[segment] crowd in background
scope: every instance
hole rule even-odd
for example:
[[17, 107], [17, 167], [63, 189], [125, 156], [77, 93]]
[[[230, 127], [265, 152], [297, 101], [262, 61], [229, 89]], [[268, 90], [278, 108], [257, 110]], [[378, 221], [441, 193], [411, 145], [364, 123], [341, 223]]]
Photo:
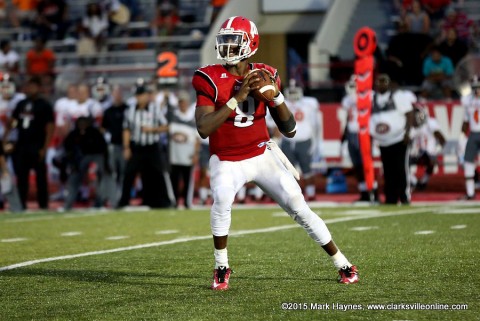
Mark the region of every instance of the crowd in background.
[[[7, 196], [11, 192], [18, 193], [21, 206], [17, 210], [27, 209], [30, 190], [35, 189], [39, 208], [47, 209], [51, 200], [65, 202], [61, 210], [70, 210], [78, 202], [90, 203], [90, 198], [94, 198], [93, 206], [98, 208], [106, 206], [113, 208], [130, 206], [132, 196], [142, 200], [141, 204], [154, 208], [177, 207], [183, 199], [183, 205], [188, 208], [192, 206], [193, 188], [193, 167], [197, 164], [200, 147], [200, 138], [196, 132], [194, 120], [194, 106], [187, 91], [165, 88], [141, 79], [132, 85], [133, 91], [110, 85], [106, 79], [100, 77], [94, 84], [82, 83], [69, 85], [65, 96], [50, 102], [41, 93], [41, 79], [33, 75], [22, 85], [18, 86], [4, 73], [1, 81], [0, 112], [2, 121], [0, 125], [4, 149], [2, 154], [10, 165], [3, 170], [13, 187], [1, 193]], [[30, 170], [35, 172], [35, 185], [30, 179]]]
[[480, 26], [468, 17], [468, 13], [463, 11], [463, 1], [441, 0], [394, 0], [396, 10], [396, 31], [389, 41], [384, 55], [379, 53], [378, 58], [380, 68], [403, 86], [409, 86], [416, 89], [422, 99], [451, 99], [454, 94], [454, 69], [469, 52], [479, 51]]
[[[29, 172], [35, 170], [36, 199], [40, 208], [49, 208], [49, 201], [63, 201], [62, 210], [69, 210], [78, 202], [88, 203], [93, 195], [95, 207], [108, 206], [114, 208], [128, 206], [134, 198], [151, 207], [179, 206], [182, 199], [184, 207], [191, 207], [194, 183], [193, 168], [198, 165], [200, 170], [198, 181], [200, 203], [204, 204], [208, 196], [208, 141], [199, 141], [194, 128], [194, 109], [188, 91], [175, 91], [145, 80], [126, 88], [111, 84], [103, 76], [91, 82], [64, 84], [67, 88], [65, 94], [54, 89], [56, 52], [48, 47], [48, 41], [74, 38], [78, 54], [93, 53], [108, 50], [104, 42], [109, 36], [130, 35], [175, 35], [182, 22], [191, 22], [193, 18], [179, 15], [179, 1], [157, 0], [155, 13], [146, 32], [127, 30], [120, 27], [127, 22], [146, 20], [137, 0], [105, 0], [88, 2], [83, 17], [73, 19], [69, 14], [69, 0], [19, 0], [8, 2], [0, 0], [0, 25], [22, 29], [13, 39], [0, 39], [0, 72], [1, 76], [0, 119], [0, 132], [3, 142], [0, 152], [0, 169], [3, 173], [0, 184], [4, 197], [13, 211], [26, 209], [32, 185]], [[478, 50], [479, 26], [462, 10], [462, 1], [440, 0], [393, 0], [398, 14], [396, 35], [392, 36], [384, 53], [378, 50], [376, 57], [379, 70], [402, 87], [416, 88], [420, 101], [433, 98], [451, 99], [455, 94], [453, 75], [455, 68], [468, 53]], [[310, 199], [315, 199], [314, 172], [311, 168], [305, 168], [305, 192]], [[11, 44], [18, 40], [32, 40], [32, 47], [22, 57]], [[226, 1], [211, 1], [214, 19]], [[314, 141], [309, 148], [315, 152], [317, 160], [321, 158], [320, 143]], [[284, 150], [290, 145], [294, 154], [299, 144], [284, 140]], [[256, 200], [262, 199], [262, 191], [258, 189], [252, 191]], [[47, 181], [54, 182], [55, 193], [51, 194]], [[237, 197], [242, 202], [247, 192], [243, 190]], [[300, 166], [305, 162], [301, 158], [295, 161]], [[428, 176], [417, 187], [427, 184]]]

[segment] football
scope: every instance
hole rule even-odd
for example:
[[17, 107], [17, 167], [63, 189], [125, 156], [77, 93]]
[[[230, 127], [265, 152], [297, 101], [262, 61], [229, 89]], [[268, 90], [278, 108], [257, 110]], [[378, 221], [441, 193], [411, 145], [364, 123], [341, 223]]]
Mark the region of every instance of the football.
[[252, 73], [256, 73], [259, 80], [257, 83], [260, 87], [258, 89], [254, 90], [250, 93], [254, 98], [260, 101], [267, 102], [272, 101], [275, 95], [275, 87], [272, 80], [268, 74], [268, 73], [263, 70], [259, 69], [255, 69], [250, 72]]

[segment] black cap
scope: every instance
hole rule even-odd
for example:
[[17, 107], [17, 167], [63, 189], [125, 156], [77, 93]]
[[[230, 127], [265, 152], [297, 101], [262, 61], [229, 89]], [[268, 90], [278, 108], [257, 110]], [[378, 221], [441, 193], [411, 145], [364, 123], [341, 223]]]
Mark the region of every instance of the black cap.
[[140, 85], [142, 86], [137, 86], [135, 89], [135, 95], [138, 95], [146, 93], [150, 93], [151, 91], [151, 89], [146, 85]]

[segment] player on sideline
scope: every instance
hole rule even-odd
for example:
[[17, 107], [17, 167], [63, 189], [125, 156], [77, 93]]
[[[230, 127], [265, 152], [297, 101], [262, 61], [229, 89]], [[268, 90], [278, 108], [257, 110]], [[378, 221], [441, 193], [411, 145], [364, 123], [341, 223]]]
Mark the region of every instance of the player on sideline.
[[475, 161], [479, 151], [480, 151], [480, 122], [479, 118], [480, 110], [480, 81], [478, 76], [474, 76], [471, 82], [472, 93], [467, 96], [462, 97], [461, 102], [464, 109], [464, 122], [462, 126], [462, 131], [465, 135], [469, 132], [466, 146], [464, 160], [464, 173], [466, 190], [466, 194], [459, 199], [464, 200], [475, 200], [475, 183], [474, 179], [475, 173]]
[[228, 290], [231, 271], [228, 260], [227, 249], [227, 242], [231, 220], [231, 210], [235, 195], [246, 182], [253, 181], [283, 208], [329, 255], [339, 273], [339, 282], [347, 284], [358, 282], [357, 267], [351, 264], [336, 246], [326, 225], [307, 205], [299, 185], [292, 173], [294, 169], [276, 144], [269, 137], [265, 119], [267, 107], [264, 102], [258, 101], [248, 94], [252, 91], [258, 89], [258, 78], [250, 71], [254, 69], [263, 69], [268, 71], [275, 80], [275, 98], [268, 108], [280, 131], [287, 137], [294, 137], [296, 124], [292, 114], [284, 102], [284, 97], [278, 89], [280, 85], [280, 79], [275, 68], [261, 63], [251, 63], [247, 60], [256, 53], [259, 45], [259, 37], [256, 25], [245, 17], [235, 16], [224, 21], [216, 37], [217, 58], [225, 61], [224, 65], [218, 64], [206, 66], [196, 70], [192, 82], [197, 95], [196, 123], [199, 134], [203, 138], [210, 137], [210, 167], [213, 202], [211, 210], [211, 226], [214, 244], [215, 267], [212, 290]]

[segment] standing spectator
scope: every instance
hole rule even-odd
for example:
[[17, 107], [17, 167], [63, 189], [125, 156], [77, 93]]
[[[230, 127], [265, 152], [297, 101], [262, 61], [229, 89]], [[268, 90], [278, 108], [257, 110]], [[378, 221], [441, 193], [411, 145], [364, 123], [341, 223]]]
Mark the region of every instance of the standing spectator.
[[416, 99], [412, 92], [400, 90], [395, 90], [391, 84], [390, 77], [385, 74], [381, 74], [377, 77], [376, 84], [376, 91], [373, 98], [373, 105], [370, 122], [370, 128], [371, 134], [378, 144], [380, 148], [381, 160], [383, 165], [385, 202], [387, 204], [397, 204], [399, 200], [403, 204], [410, 204], [409, 170], [408, 161], [408, 145], [410, 141], [409, 134], [410, 129], [413, 123], [413, 104]]
[[92, 163], [96, 164], [96, 194], [94, 207], [100, 207], [104, 199], [106, 191], [102, 188], [100, 182], [107, 180], [111, 172], [109, 167], [107, 146], [102, 134], [98, 128], [93, 125], [91, 117], [81, 117], [76, 120], [75, 127], [66, 137], [63, 144], [65, 150], [68, 166], [70, 169], [70, 173], [67, 184], [68, 193], [63, 210], [70, 210], [73, 206], [82, 182], [83, 178], [85, 178]]
[[[355, 174], [357, 181], [360, 194], [359, 202], [370, 202], [371, 200], [365, 181], [364, 174], [363, 161], [361, 153], [358, 133], [359, 131], [357, 106], [356, 83], [356, 76], [352, 75], [350, 79], [345, 86], [346, 95], [342, 99], [341, 104], [343, 109], [346, 111], [347, 115], [346, 125], [342, 137], [342, 142], [347, 141], [349, 155], [353, 165]], [[378, 202], [377, 183], [376, 181], [374, 184], [374, 200]]]
[[[390, 39], [386, 53], [387, 63], [391, 64], [389, 74], [394, 75], [393, 70], [397, 76], [401, 84], [412, 85], [419, 85], [423, 82], [422, 66], [427, 50], [431, 45], [433, 40], [428, 34], [416, 33], [418, 34], [407, 32], [405, 23], [400, 22], [397, 27], [397, 34]], [[384, 69], [382, 72], [386, 72]]]
[[449, 7], [452, 2], [451, 0], [421, 0], [421, 3], [424, 9], [428, 14], [432, 23], [437, 24], [437, 22], [444, 18], [446, 9]]
[[177, 26], [180, 22], [180, 18], [176, 6], [169, 1], [165, 0], [158, 4], [156, 10], [156, 15], [152, 23], [152, 34], [160, 36], [168, 36], [173, 34]]
[[464, 121], [462, 127], [462, 131], [468, 138], [465, 149], [464, 160], [464, 173], [466, 190], [466, 194], [460, 199], [467, 200], [471, 200], [475, 199], [475, 172], [476, 166], [475, 162], [479, 152], [480, 152], [480, 120], [479, 122], [480, 114], [480, 82], [478, 76], [475, 76], [471, 82], [472, 91], [469, 95], [462, 97], [461, 101], [464, 109]]
[[412, 140], [412, 148], [410, 154], [410, 164], [414, 164], [418, 166], [423, 166], [425, 169], [423, 175], [418, 182], [417, 176], [412, 173], [410, 181], [412, 187], [418, 190], [423, 190], [425, 189], [437, 163], [437, 148], [438, 144], [443, 147], [446, 142], [445, 138], [440, 131], [440, 127], [436, 119], [429, 117], [426, 111], [423, 107], [414, 107], [414, 121], [410, 136]]
[[159, 141], [160, 141], [160, 133], [168, 132], [168, 126], [165, 118], [159, 109], [151, 100], [151, 89], [144, 84], [139, 86], [135, 90], [135, 105], [130, 105], [125, 115], [123, 137], [124, 156], [127, 162], [123, 186], [122, 195], [119, 205], [121, 207], [129, 205], [131, 190], [136, 176], [140, 171], [143, 188], [143, 204], [154, 208], [171, 206], [170, 201], [167, 191], [164, 174], [166, 166], [165, 162], [162, 158]]
[[471, 19], [462, 11], [460, 7], [454, 7], [452, 6], [448, 8], [446, 16], [442, 23], [441, 29], [442, 27], [441, 39], [445, 39], [447, 36], [447, 31], [452, 28], [456, 31], [458, 39], [462, 41], [469, 46], [473, 44], [473, 39], [472, 34], [478, 33], [478, 27], [475, 22]]
[[68, 14], [67, 5], [64, 0], [39, 0], [37, 7], [37, 16], [34, 22], [34, 26], [37, 30], [38, 35], [46, 39], [63, 40], [68, 26], [68, 19], [67, 21]]
[[81, 36], [86, 38], [94, 44], [95, 48], [95, 52], [100, 52], [105, 44], [105, 40], [108, 32], [108, 17], [106, 13], [102, 11], [100, 4], [93, 2], [87, 4], [86, 10], [86, 14], [81, 21], [79, 33]]
[[111, 106], [105, 110], [102, 120], [102, 125], [101, 127], [106, 141], [108, 145], [110, 167], [114, 179], [115, 179], [117, 187], [115, 188], [114, 195], [109, 195], [112, 208], [117, 204], [119, 197], [118, 195], [121, 194], [125, 170], [125, 160], [123, 156], [123, 132], [124, 114], [128, 107], [125, 103], [123, 99], [121, 90], [119, 86], [114, 86], [112, 92], [113, 101]]
[[315, 174], [311, 167], [313, 159], [318, 160], [321, 158], [320, 137], [320, 122], [319, 103], [316, 98], [304, 96], [302, 88], [296, 85], [294, 79], [285, 91], [286, 102], [295, 118], [296, 122], [296, 134], [293, 138], [286, 137], [282, 137], [281, 148], [287, 157], [294, 165], [299, 164], [304, 182], [304, 190], [307, 200], [314, 200], [316, 195], [315, 178]]
[[12, 0], [12, 8], [10, 20], [11, 20], [12, 26], [17, 28], [21, 26], [30, 26], [36, 15], [36, 10], [39, 0]]
[[16, 173], [20, 196], [23, 208], [26, 208], [26, 204], [29, 185], [29, 173], [32, 168], [36, 173], [37, 193], [37, 200], [41, 209], [48, 209], [47, 173], [45, 159], [45, 155], [53, 135], [54, 129], [54, 121], [53, 108], [49, 102], [40, 96], [41, 80], [37, 77], [32, 77], [27, 81], [26, 90], [27, 98], [19, 102], [14, 111], [5, 135], [4, 140], [8, 137], [9, 131], [15, 128], [18, 133], [18, 138], [15, 143], [12, 157], [14, 169]]
[[412, 33], [417, 33], [430, 34], [430, 19], [427, 13], [422, 9], [420, 1], [417, 0], [412, 2], [412, 11], [407, 14], [405, 19], [407, 30]]
[[443, 94], [443, 98], [451, 99], [453, 84], [452, 76], [453, 78], [454, 68], [451, 59], [441, 54], [438, 47], [433, 47], [430, 54], [425, 60], [423, 66], [423, 72], [425, 79], [422, 85], [422, 96], [424, 99], [431, 97], [436, 89], [440, 89]]
[[[46, 40], [40, 37], [37, 37], [33, 48], [29, 50], [26, 54], [26, 72], [28, 76], [37, 76], [41, 77], [42, 87], [43, 85], [44, 92], [50, 93], [50, 89], [53, 88], [54, 70], [55, 63], [56, 57], [53, 51], [45, 47], [46, 43]], [[45, 90], [46, 87], [49, 90]]]
[[19, 70], [19, 59], [20, 59], [19, 55], [16, 51], [12, 50], [11, 46], [10, 41], [6, 40], [2, 40], [0, 43], [0, 71], [11, 73], [17, 73]]
[[[193, 178], [193, 169], [198, 160], [200, 144], [200, 139], [196, 130], [194, 115], [195, 111], [194, 105], [191, 105], [191, 101], [188, 92], [181, 92], [178, 94], [179, 102], [178, 108], [174, 111], [172, 119], [169, 123], [169, 131], [170, 135], [169, 148], [171, 171], [170, 175], [176, 201], [178, 208], [180, 195], [183, 198], [185, 207], [190, 208], [192, 204], [193, 190], [194, 185]], [[179, 192], [182, 185], [183, 187], [182, 193]]]
[[439, 51], [445, 56], [450, 58], [454, 67], [456, 66], [461, 59], [467, 55], [468, 51], [468, 47], [465, 42], [458, 39], [456, 30], [453, 28], [448, 28], [446, 31], [446, 37], [439, 45]]

